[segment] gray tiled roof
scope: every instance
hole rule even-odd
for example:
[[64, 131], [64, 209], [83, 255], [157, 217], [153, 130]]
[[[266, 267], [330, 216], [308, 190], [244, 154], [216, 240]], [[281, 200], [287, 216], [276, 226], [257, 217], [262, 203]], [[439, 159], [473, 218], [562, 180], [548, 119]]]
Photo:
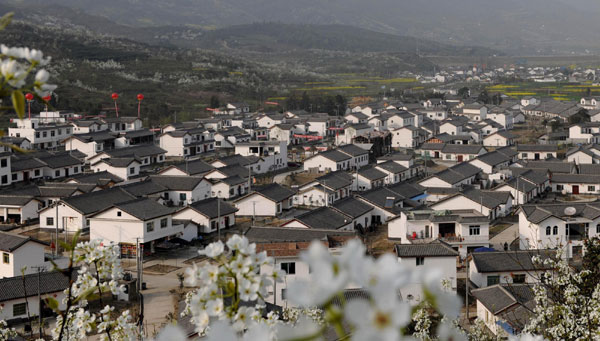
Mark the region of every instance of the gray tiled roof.
[[383, 169], [393, 174], [397, 174], [403, 172], [407, 170], [407, 168], [395, 162], [395, 161], [390, 160], [388, 161], [380, 163], [379, 163], [374, 167]]
[[118, 187], [114, 187], [109, 189], [98, 191], [88, 193], [63, 199], [63, 202], [67, 204], [76, 210], [85, 215], [91, 214], [105, 209], [119, 202], [123, 202], [135, 199], [133, 195]]
[[225, 165], [236, 165], [246, 166], [252, 163], [248, 158], [238, 154], [233, 154], [235, 155], [231, 155], [223, 157], [222, 157], [214, 161], [220, 161]]
[[501, 153], [495, 151], [487, 153], [486, 153], [475, 158], [483, 162], [488, 165], [492, 166], [496, 166], [497, 165], [511, 160], [511, 158]]
[[600, 216], [600, 202], [591, 202], [589, 203], [573, 203], [551, 204], [546, 204], [540, 205], [534, 204], [526, 205], [522, 205], [521, 208], [529, 221], [537, 224], [552, 216], [554, 216], [562, 219], [566, 219], [566, 216], [564, 212], [567, 207], [573, 207], [576, 211], [573, 216], [586, 218], [592, 220]]
[[394, 205], [406, 199], [401, 195], [385, 187], [381, 187], [360, 194], [359, 197], [380, 208], [383, 208], [392, 212], [395, 212], [399, 210], [395, 206], [391, 208], [387, 207], [386, 209], [386, 202], [388, 197], [394, 197]]
[[[61, 292], [69, 286], [69, 278], [57, 271], [52, 271], [50, 272], [43, 272], [39, 274], [39, 282], [38, 279], [38, 274], [31, 274], [27, 275], [23, 278], [19, 276], [0, 279], [0, 302], [4, 302], [21, 298], [35, 296], [38, 292], [38, 282], [39, 284], [39, 291], [41, 295], [50, 293]], [[74, 275], [78, 274], [76, 270]]]
[[106, 158], [99, 161], [93, 164], [94, 165], [103, 162], [113, 167], [120, 168], [125, 168], [130, 166], [133, 162], [137, 162], [141, 164], [141, 163], [137, 158], [133, 157], [125, 157], [121, 158]]
[[[232, 214], [238, 211], [237, 208], [229, 204], [221, 199], [213, 198], [206, 199], [194, 202], [188, 206], [188, 207], [205, 216], [211, 219], [218, 217], [218, 207], [217, 200], [221, 201], [220, 202], [220, 212], [221, 216]], [[186, 209], [185, 207], [181, 210]]]
[[482, 149], [486, 150], [485, 149], [482, 145], [466, 144], [468, 145], [460, 144], [447, 144], [443, 147], [442, 152], [444, 153], [448, 153], [471, 154], [478, 154]]
[[334, 171], [336, 172], [331, 172], [317, 178], [315, 180], [326, 187], [331, 188], [335, 190], [343, 188], [352, 185], [353, 179], [351, 175], [343, 171]]
[[337, 150], [352, 156], [357, 156], [366, 154], [370, 153], [366, 150], [360, 147], [353, 144], [348, 144], [338, 147]]
[[143, 181], [139, 181], [120, 186], [118, 187], [123, 189], [129, 193], [137, 197], [141, 197], [156, 194], [160, 194], [168, 190], [165, 186], [163, 186], [157, 182], [153, 181], [149, 179]]
[[583, 174], [594, 175], [600, 174], [600, 164], [579, 164], [578, 166], [579, 170], [579, 174]]
[[6, 195], [0, 194], [0, 205], [5, 206], [22, 206], [28, 203], [35, 198], [33, 196], [23, 195]]
[[296, 192], [291, 189], [280, 185], [276, 183], [271, 183], [271, 184], [257, 188], [255, 188], [255, 192], [257, 192], [266, 197], [276, 202], [280, 202], [289, 198], [293, 196]]
[[138, 145], [110, 150], [104, 152], [112, 157], [137, 157], [141, 158], [154, 155], [165, 154], [166, 152], [165, 150], [153, 144], [146, 144], [142, 145]]
[[198, 186], [203, 179], [202, 177], [188, 176], [181, 176], [155, 175], [150, 176], [150, 180], [170, 190], [183, 191], [191, 191]]
[[64, 167], [78, 165], [82, 165], [82, 161], [81, 161], [75, 157], [70, 155], [69, 152], [59, 152], [52, 155], [44, 156], [39, 156], [38, 159], [43, 162], [49, 167], [54, 169]]
[[98, 184], [103, 183], [108, 180], [116, 183], [123, 182], [123, 179], [113, 174], [106, 171], [90, 173], [81, 174], [73, 176], [66, 180], [73, 180], [81, 184]]
[[369, 212], [373, 210], [372, 206], [352, 197], [348, 197], [344, 199], [336, 202], [331, 206], [335, 209], [353, 218], [354, 219]]
[[214, 169], [214, 167], [207, 163], [201, 160], [196, 160], [192, 161], [184, 162], [173, 165], [176, 168], [190, 175], [204, 174]]
[[222, 173], [226, 176], [233, 176], [237, 175], [241, 178], [247, 178], [249, 174], [249, 170], [246, 168], [237, 164], [233, 164], [235, 165], [231, 165], [223, 167], [218, 168], [217, 170]]
[[458, 257], [458, 252], [444, 242], [438, 241], [437, 240], [430, 243], [420, 244], [395, 244], [395, 250], [397, 257]]
[[571, 173], [574, 168], [574, 164], [568, 162], [546, 161], [527, 161], [525, 164], [525, 168], [532, 168], [549, 170], [551, 172], [555, 174], [558, 173]]
[[316, 155], [320, 155], [328, 159], [333, 161], [338, 162], [349, 160], [352, 158], [347, 154], [337, 150], [330, 150], [318, 154]]
[[515, 305], [520, 305], [533, 301], [535, 296], [531, 287], [527, 284], [498, 284], [493, 286], [477, 289], [472, 291], [473, 296], [485, 306], [491, 313], [495, 315]]
[[574, 183], [579, 184], [577, 183], [585, 184], [583, 183], [592, 184], [600, 184], [600, 175], [580, 174], [554, 174], [552, 177], [552, 183]]
[[18, 158], [13, 156], [11, 159], [11, 171], [14, 172], [26, 170], [31, 170], [39, 168], [43, 168], [46, 164], [36, 158], [32, 157], [26, 157]]
[[336, 230], [345, 226], [352, 222], [352, 218], [329, 207], [321, 207], [314, 210], [306, 212], [294, 218], [310, 228], [317, 229], [323, 229]]
[[517, 152], [527, 151], [528, 152], [557, 152], [558, 150], [558, 145], [552, 144], [518, 144], [517, 147]]
[[376, 180], [381, 179], [387, 176], [387, 174], [381, 171], [374, 167], [366, 167], [359, 170], [358, 171], [358, 175], [362, 176], [369, 180]]
[[0, 250], [7, 252], [12, 252], [31, 240], [32, 241], [44, 245], [48, 244], [33, 238], [32, 237], [13, 234], [4, 232], [0, 232]]
[[401, 195], [406, 198], [412, 198], [419, 195], [424, 194], [426, 190], [426, 188], [422, 186], [415, 183], [402, 182], [394, 185], [388, 186], [388, 189], [393, 191]]
[[139, 219], [144, 221], [164, 216], [169, 215], [175, 212], [175, 208], [168, 207], [160, 204], [154, 200], [147, 198], [139, 198], [133, 200], [119, 203], [112, 205], [133, 216]]
[[260, 243], [261, 242], [307, 242], [315, 240], [321, 240], [319, 241], [327, 240], [327, 236], [351, 236], [355, 235], [354, 232], [338, 231], [313, 229], [295, 228], [271, 227], [252, 227], [245, 231], [244, 235], [252, 242]]
[[522, 251], [504, 251], [482, 252], [475, 252], [471, 253], [472, 258], [478, 272], [483, 273], [509, 272], [518, 271], [532, 271], [549, 269], [549, 267], [544, 265], [538, 265], [533, 263], [532, 258], [539, 255], [543, 259], [557, 255], [555, 250], [524, 250]]

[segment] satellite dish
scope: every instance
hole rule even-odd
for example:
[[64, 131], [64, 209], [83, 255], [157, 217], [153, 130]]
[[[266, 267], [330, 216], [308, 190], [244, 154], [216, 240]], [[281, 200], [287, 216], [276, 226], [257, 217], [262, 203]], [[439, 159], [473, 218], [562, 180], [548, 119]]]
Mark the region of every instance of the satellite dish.
[[564, 210], [564, 214], [568, 216], [573, 216], [576, 212], [576, 208], [574, 207], [566, 207]]

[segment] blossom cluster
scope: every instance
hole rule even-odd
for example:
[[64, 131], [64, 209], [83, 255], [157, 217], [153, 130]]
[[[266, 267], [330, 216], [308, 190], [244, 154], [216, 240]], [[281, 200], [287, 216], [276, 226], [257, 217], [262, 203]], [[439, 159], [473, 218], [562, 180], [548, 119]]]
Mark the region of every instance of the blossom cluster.
[[186, 299], [187, 304], [185, 313], [191, 314], [191, 318], [195, 325], [197, 333], [204, 334], [211, 320], [229, 320], [234, 331], [241, 332], [255, 325], [263, 322], [269, 324], [278, 320], [277, 314], [271, 313], [266, 320], [262, 318], [262, 313], [265, 307], [264, 300], [268, 293], [268, 288], [272, 286], [274, 281], [279, 281], [283, 278], [284, 272], [280, 270], [275, 270], [268, 274], [260, 274], [260, 268], [267, 266], [274, 267], [273, 259], [267, 256], [265, 251], [257, 253], [255, 244], [250, 244], [247, 239], [236, 235], [229, 239], [225, 245], [220, 241], [210, 244], [201, 254], [209, 257], [212, 261], [200, 267], [195, 264], [190, 268], [186, 270], [186, 285], [200, 288], [189, 293]]
[[[26, 86], [28, 75], [38, 68], [46, 65], [50, 62], [50, 57], [44, 58], [43, 52], [35, 49], [30, 49], [26, 47], [10, 47], [0, 44], [0, 76], [4, 84], [7, 84], [15, 90], [22, 89]], [[47, 70], [42, 68], [37, 70], [34, 77], [32, 88], [40, 97], [46, 96], [56, 89], [56, 85], [50, 84], [48, 82], [50, 74]]]
[[136, 340], [138, 335], [137, 326], [131, 320], [131, 315], [129, 311], [124, 311], [117, 318], [113, 318], [114, 307], [107, 305], [97, 314], [88, 311], [88, 298], [93, 292], [101, 299], [103, 293], [111, 292], [114, 296], [122, 292], [123, 288], [118, 282], [122, 277], [123, 272], [120, 261], [118, 244], [103, 245], [98, 239], [87, 242], [78, 243], [73, 250], [72, 257], [73, 267], [77, 267], [76, 273], [77, 277], [70, 287], [65, 290], [65, 297], [62, 303], [67, 306], [67, 310], [59, 314], [56, 324], [52, 331], [53, 340], [82, 340], [92, 333], [100, 334], [103, 340]]
[[[282, 321], [265, 321], [261, 314], [264, 300], [274, 281], [280, 281], [286, 273], [273, 267], [273, 260], [263, 252], [257, 254], [255, 244], [250, 244], [246, 238], [235, 235], [224, 244], [219, 241], [208, 246], [201, 253], [213, 260], [200, 266], [195, 265], [187, 272], [186, 285], [199, 287], [187, 296], [187, 313], [191, 314], [197, 332], [216, 340], [269, 340], [304, 339], [309, 340], [321, 338], [327, 328], [333, 328], [340, 337], [348, 337], [354, 340], [400, 340], [412, 319], [411, 306], [398, 297], [403, 287], [417, 279], [425, 283], [423, 297], [432, 297], [431, 306], [445, 318], [438, 328], [439, 339], [465, 339], [464, 335], [451, 321], [457, 318], [460, 310], [460, 302], [456, 295], [445, 290], [441, 284], [441, 274], [436, 272], [422, 273], [413, 272], [401, 265], [393, 255], [385, 255], [377, 259], [366, 256], [366, 249], [360, 241], [352, 240], [334, 256], [321, 242], [313, 242], [301, 258], [312, 269], [308, 279], [299, 279], [287, 285], [288, 302], [296, 308], [284, 309]], [[343, 295], [344, 289], [352, 285], [361, 287], [368, 293], [369, 299], [354, 299], [346, 301]], [[260, 271], [261, 267], [272, 271], [265, 273]]]

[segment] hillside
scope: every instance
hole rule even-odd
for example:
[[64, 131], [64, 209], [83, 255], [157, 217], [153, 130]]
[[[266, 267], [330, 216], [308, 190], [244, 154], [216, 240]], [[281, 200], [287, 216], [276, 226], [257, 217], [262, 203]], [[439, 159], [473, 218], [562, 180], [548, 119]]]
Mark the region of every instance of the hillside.
[[346, 25], [308, 25], [273, 23], [258, 23], [232, 26], [212, 31], [207, 31], [197, 38], [202, 47], [217, 47], [229, 49], [240, 49], [261, 52], [276, 52], [289, 49], [303, 50], [314, 49], [354, 52], [388, 52], [417, 53], [431, 55], [484, 55], [501, 54], [500, 52], [485, 48], [457, 46], [409, 37], [383, 33]]
[[[120, 93], [119, 105], [124, 115], [135, 115], [137, 107], [136, 93], [145, 94], [143, 115], [148, 125], [171, 121], [176, 112], [179, 120], [202, 116], [211, 95], [218, 95], [224, 100], [243, 99], [261, 102], [269, 96], [277, 94], [287, 87], [306, 82], [324, 80], [322, 76], [298, 66], [290, 67], [284, 64], [276, 65], [255, 62], [215, 52], [154, 46], [125, 39], [99, 35], [77, 29], [67, 30], [49, 25], [33, 25], [16, 20], [0, 33], [0, 41], [6, 45], [25, 46], [40, 49], [53, 58], [49, 68], [59, 88], [56, 93], [58, 100], [52, 103], [57, 109], [68, 109], [96, 114], [104, 110], [112, 110], [111, 92]], [[41, 109], [38, 103], [33, 106], [34, 111]]]
[[167, 2], [160, 0], [9, 0], [14, 3], [23, 4], [31, 8], [46, 5], [62, 5], [107, 18], [123, 25], [151, 27], [172, 25], [206, 29], [221, 28], [233, 25], [278, 21], [296, 24], [343, 24], [378, 31], [454, 44], [483, 46], [519, 54], [529, 53], [552, 54], [569, 52], [600, 51], [600, 44], [595, 34], [600, 28], [600, 21], [596, 20], [600, 12], [600, 3], [592, 0], [435, 0], [408, 1], [386, 0], [347, 0], [341, 1], [293, 0], [171, 0]]

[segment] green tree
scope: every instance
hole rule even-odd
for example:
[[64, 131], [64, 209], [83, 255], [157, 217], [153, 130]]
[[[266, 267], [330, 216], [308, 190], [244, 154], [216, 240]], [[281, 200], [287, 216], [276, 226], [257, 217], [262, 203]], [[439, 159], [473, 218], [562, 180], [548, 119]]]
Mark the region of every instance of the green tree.
[[486, 104], [490, 103], [490, 97], [487, 91], [488, 90], [484, 90], [478, 95], [477, 100], [477, 101], [481, 103]]
[[300, 109], [302, 109], [308, 111], [312, 108], [310, 108], [311, 102], [310, 98], [308, 95], [306, 91], [304, 92], [303, 93], [300, 102]]
[[210, 108], [219, 108], [220, 106], [220, 102], [219, 98], [215, 95], [212, 95], [210, 99]]
[[459, 97], [465, 98], [469, 97], [470, 93], [470, 89], [467, 87], [463, 87], [459, 89], [457, 93]]

